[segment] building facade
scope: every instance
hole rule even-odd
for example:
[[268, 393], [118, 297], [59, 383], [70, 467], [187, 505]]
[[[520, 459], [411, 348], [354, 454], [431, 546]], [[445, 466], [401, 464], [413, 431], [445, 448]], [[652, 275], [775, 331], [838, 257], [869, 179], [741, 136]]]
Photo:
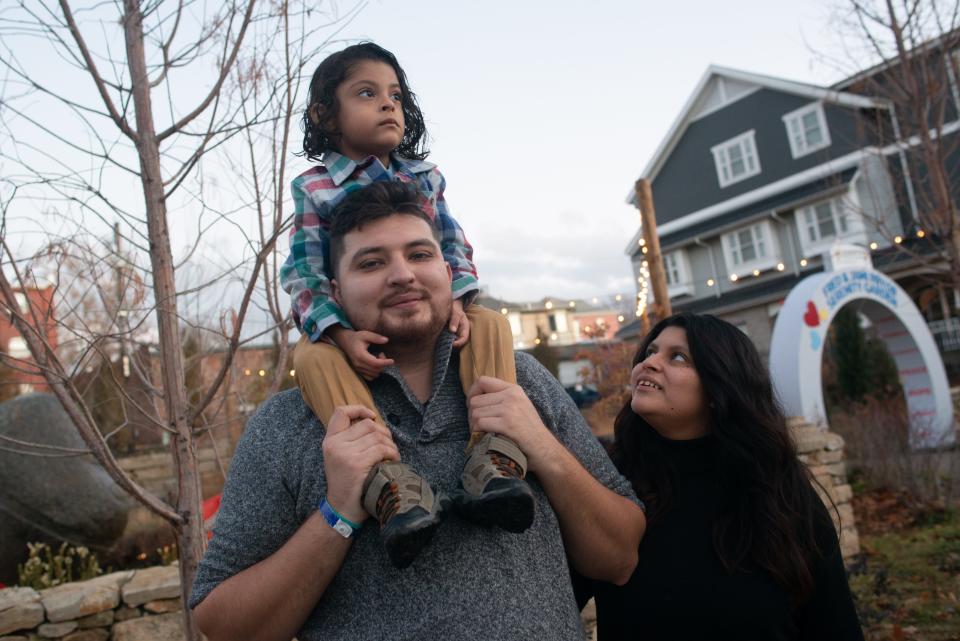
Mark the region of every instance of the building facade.
[[[35, 365], [25, 340], [14, 324], [12, 310], [5, 310], [0, 315], [0, 350], [5, 355], [0, 362], [0, 387], [0, 396], [6, 398], [35, 391], [49, 391], [49, 387], [40, 371]], [[53, 318], [53, 286], [45, 288], [32, 288], [15, 290], [15, 296], [19, 314], [44, 337], [51, 349], [55, 351], [58, 346], [56, 327]]]
[[[908, 138], [903, 145], [888, 144], [874, 134], [878, 122], [895, 131], [898, 116], [886, 98], [856, 92], [853, 79], [829, 88], [719, 67], [709, 67], [642, 174], [650, 181], [655, 203], [658, 233], [673, 311], [710, 312], [732, 322], [749, 335], [766, 357], [775, 319], [786, 294], [803, 278], [824, 269], [824, 256], [835, 242], [869, 248], [874, 265], [893, 278], [917, 301], [935, 291], [936, 304], [926, 306], [933, 331], [938, 333], [937, 318], [953, 317], [955, 293], [923, 276], [929, 271], [931, 246], [917, 214], [911, 179]], [[626, 248], [637, 279], [643, 281], [647, 251], [639, 229]], [[638, 321], [622, 329], [621, 336], [637, 335]], [[942, 345], [950, 340], [950, 331], [939, 331]], [[627, 201], [635, 205], [635, 195], [631, 189]]]

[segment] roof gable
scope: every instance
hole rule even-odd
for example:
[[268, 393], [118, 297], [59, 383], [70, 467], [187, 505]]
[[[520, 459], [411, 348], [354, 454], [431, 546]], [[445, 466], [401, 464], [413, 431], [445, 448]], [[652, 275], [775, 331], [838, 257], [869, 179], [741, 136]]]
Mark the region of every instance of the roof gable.
[[[866, 108], [883, 106], [884, 100], [799, 82], [717, 66], [710, 66], [703, 75], [666, 135], [657, 148], [641, 175], [652, 181], [671, 154], [691, 123], [705, 116], [728, 106], [760, 89], [765, 88], [854, 108]], [[635, 205], [635, 193], [632, 187], [627, 196], [627, 204]]]

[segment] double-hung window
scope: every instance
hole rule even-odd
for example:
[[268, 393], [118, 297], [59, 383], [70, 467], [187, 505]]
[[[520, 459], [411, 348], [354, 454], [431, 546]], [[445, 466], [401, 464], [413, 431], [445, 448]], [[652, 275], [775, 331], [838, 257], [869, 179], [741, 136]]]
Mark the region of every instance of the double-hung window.
[[798, 158], [828, 146], [831, 142], [822, 103], [814, 103], [784, 115], [783, 118], [793, 158]]
[[777, 265], [779, 252], [774, 235], [768, 221], [761, 221], [724, 234], [721, 238], [725, 261], [732, 275], [743, 276], [755, 270], [763, 271]]
[[733, 264], [738, 267], [751, 264], [767, 256], [767, 249], [762, 228], [758, 225], [753, 225], [727, 235], [727, 242]]
[[687, 294], [694, 294], [694, 289], [690, 273], [690, 268], [688, 259], [684, 250], [680, 249], [663, 255], [663, 260], [665, 273], [668, 289], [668, 293], [671, 298]]
[[805, 255], [812, 255], [822, 251], [838, 239], [846, 239], [845, 242], [866, 241], [858, 237], [863, 234], [850, 216], [843, 197], [837, 197], [821, 201], [796, 209], [796, 219], [797, 229]]
[[725, 187], [760, 173], [761, 169], [755, 142], [755, 131], [751, 130], [711, 148], [720, 186]]

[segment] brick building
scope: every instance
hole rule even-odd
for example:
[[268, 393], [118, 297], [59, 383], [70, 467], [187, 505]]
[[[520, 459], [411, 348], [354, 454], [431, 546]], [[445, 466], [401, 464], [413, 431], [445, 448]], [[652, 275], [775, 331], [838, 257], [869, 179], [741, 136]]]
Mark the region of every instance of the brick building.
[[[49, 387], [38, 369], [31, 365], [33, 361], [25, 340], [13, 323], [13, 312], [2, 305], [0, 309], [0, 350], [6, 357], [0, 363], [0, 398], [6, 398], [33, 391], [49, 391]], [[56, 327], [53, 316], [53, 285], [42, 289], [32, 288], [15, 291], [18, 313], [27, 319], [31, 326], [37, 327], [53, 350], [58, 347]]]

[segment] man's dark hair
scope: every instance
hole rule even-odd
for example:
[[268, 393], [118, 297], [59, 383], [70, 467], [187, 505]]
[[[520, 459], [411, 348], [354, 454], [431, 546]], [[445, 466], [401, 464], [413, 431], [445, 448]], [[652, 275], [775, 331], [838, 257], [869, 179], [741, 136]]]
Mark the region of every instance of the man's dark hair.
[[423, 219], [429, 226], [435, 240], [440, 243], [439, 231], [434, 222], [427, 214], [422, 205], [424, 198], [415, 186], [405, 183], [390, 181], [379, 181], [352, 191], [334, 208], [329, 233], [329, 245], [327, 273], [335, 278], [340, 260], [344, 252], [344, 238], [349, 232], [362, 228], [365, 224], [394, 215], [409, 215]]
[[309, 160], [320, 160], [323, 153], [329, 150], [339, 151], [339, 135], [329, 130], [329, 123], [335, 121], [340, 109], [336, 96], [336, 90], [346, 79], [357, 64], [364, 61], [382, 62], [391, 66], [396, 74], [402, 94], [401, 105], [405, 123], [403, 139], [395, 150], [400, 156], [411, 159], [424, 159], [429, 154], [425, 143], [427, 135], [425, 121], [415, 95], [410, 89], [405, 73], [392, 53], [371, 42], [363, 42], [346, 48], [327, 57], [318, 66], [313, 75], [309, 88], [309, 101], [301, 122], [304, 133], [303, 153]]

